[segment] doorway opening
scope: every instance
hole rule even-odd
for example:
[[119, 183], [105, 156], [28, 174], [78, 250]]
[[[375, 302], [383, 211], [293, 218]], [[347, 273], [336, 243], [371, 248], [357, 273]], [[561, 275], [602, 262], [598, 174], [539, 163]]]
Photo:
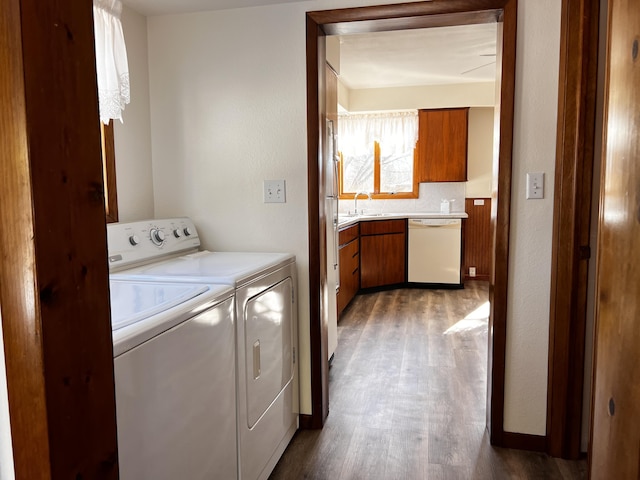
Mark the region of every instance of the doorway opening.
[[486, 23], [498, 23], [496, 91], [500, 92], [496, 99], [494, 172], [497, 176], [492, 194], [491, 226], [493, 262], [490, 278], [489, 298], [490, 302], [487, 396], [487, 424], [492, 444], [503, 445], [504, 376], [505, 370], [507, 262], [508, 249], [515, 68], [516, 1], [511, 0], [475, 1], [435, 3], [429, 2], [313, 12], [307, 14], [308, 177], [309, 203], [310, 292], [320, 292], [310, 298], [311, 320], [311, 359], [312, 415], [302, 421], [308, 426], [317, 428], [323, 425], [328, 413], [327, 313], [325, 309], [327, 295], [332, 293], [327, 287], [327, 252], [326, 233], [328, 220], [325, 205], [326, 192], [320, 178], [327, 159], [324, 155], [325, 95], [324, 67], [326, 55], [325, 36], [345, 34]]

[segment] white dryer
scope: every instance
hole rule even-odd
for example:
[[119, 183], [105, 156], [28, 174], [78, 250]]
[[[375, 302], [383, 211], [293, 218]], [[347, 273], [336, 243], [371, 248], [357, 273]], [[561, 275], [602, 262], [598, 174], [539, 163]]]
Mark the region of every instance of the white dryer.
[[237, 471], [236, 448], [234, 349], [234, 330], [233, 289], [222, 285], [177, 284], [127, 281], [110, 279], [110, 287], [120, 478], [124, 480], [152, 479], [156, 480], [234, 478]]
[[[298, 427], [298, 393], [296, 357], [297, 339], [296, 265], [294, 255], [284, 253], [218, 252], [200, 251], [198, 234], [194, 224], [186, 218], [124, 224], [122, 229], [109, 228], [109, 245], [120, 244], [129, 250], [115, 258], [110, 255], [112, 278], [180, 282], [189, 284], [206, 283], [227, 285], [235, 289], [237, 384], [237, 407], [239, 477], [243, 480], [267, 479]], [[131, 262], [135, 262], [143, 244], [157, 250], [159, 257], [153, 263], [131, 267]], [[129, 265], [123, 271], [121, 264]]]

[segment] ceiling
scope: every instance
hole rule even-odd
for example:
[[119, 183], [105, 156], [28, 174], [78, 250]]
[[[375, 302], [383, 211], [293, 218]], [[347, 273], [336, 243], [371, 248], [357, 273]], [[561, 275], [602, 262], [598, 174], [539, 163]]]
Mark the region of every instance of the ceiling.
[[[496, 24], [484, 24], [372, 33], [340, 36], [340, 81], [349, 88], [356, 89], [487, 82], [495, 80]], [[127, 6], [146, 16], [248, 7], [298, 2], [303, 0], [122, 0]]]
[[340, 36], [340, 79], [348, 88], [355, 89], [486, 82], [495, 81], [495, 64], [497, 24], [485, 24], [374, 33]]

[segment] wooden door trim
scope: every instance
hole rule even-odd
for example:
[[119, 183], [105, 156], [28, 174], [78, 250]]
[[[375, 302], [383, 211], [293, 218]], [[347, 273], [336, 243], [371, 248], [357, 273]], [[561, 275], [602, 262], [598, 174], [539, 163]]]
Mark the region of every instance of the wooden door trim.
[[321, 428], [329, 413], [328, 392], [328, 364], [327, 360], [328, 342], [328, 326], [327, 317], [323, 318], [322, 309], [322, 286], [326, 284], [327, 275], [326, 264], [326, 217], [324, 207], [325, 188], [320, 185], [321, 171], [322, 142], [324, 127], [322, 120], [326, 114], [324, 96], [319, 93], [324, 91], [324, 68], [326, 48], [324, 34], [319, 24], [307, 14], [306, 21], [307, 120], [308, 192], [309, 283], [310, 287], [309, 301], [310, 305], [310, 327], [311, 391], [312, 411], [311, 415], [301, 415], [300, 425], [304, 428]]
[[328, 34], [341, 34], [492, 22], [501, 21], [503, 26], [502, 59], [502, 82], [496, 112], [501, 125], [498, 134], [499, 154], [497, 160], [498, 186], [492, 200], [492, 215], [493, 247], [496, 260], [491, 276], [490, 296], [492, 305], [490, 319], [492, 338], [490, 353], [488, 417], [488, 425], [492, 443], [500, 445], [504, 442], [503, 428], [508, 264], [514, 105], [517, 2], [513, 0], [451, 0], [330, 10], [307, 13], [307, 90], [309, 258], [312, 414], [304, 421], [307, 426], [322, 427], [328, 413], [328, 381], [323, 353], [326, 349], [325, 321], [321, 317], [322, 287], [326, 273], [322, 264], [323, 230], [325, 221], [323, 208], [324, 188], [319, 185], [319, 168], [322, 164], [321, 153], [321, 122], [323, 115], [322, 94], [317, 93], [321, 87], [323, 70], [318, 67], [324, 52], [324, 36]]
[[560, 68], [558, 108], [558, 127], [556, 157], [550, 309], [547, 420], [548, 453], [554, 456], [573, 459], [580, 458], [584, 368], [587, 284], [594, 151], [598, 42], [599, 0], [563, 0], [561, 22]]
[[0, 251], [0, 300], [15, 478], [42, 479], [82, 478], [113, 479], [118, 477], [114, 384], [101, 154], [94, 57], [92, 7], [90, 2], [68, 2], [9, 0], [0, 2], [0, 50], [0, 178]]

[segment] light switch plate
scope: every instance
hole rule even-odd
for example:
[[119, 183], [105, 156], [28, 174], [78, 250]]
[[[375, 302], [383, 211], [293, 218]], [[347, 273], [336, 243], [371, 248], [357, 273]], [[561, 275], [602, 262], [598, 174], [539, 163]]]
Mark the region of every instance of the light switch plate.
[[264, 203], [285, 203], [286, 199], [285, 180], [264, 180]]
[[534, 173], [526, 173], [526, 199], [540, 199], [544, 198], [544, 173], [540, 172]]

